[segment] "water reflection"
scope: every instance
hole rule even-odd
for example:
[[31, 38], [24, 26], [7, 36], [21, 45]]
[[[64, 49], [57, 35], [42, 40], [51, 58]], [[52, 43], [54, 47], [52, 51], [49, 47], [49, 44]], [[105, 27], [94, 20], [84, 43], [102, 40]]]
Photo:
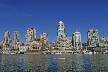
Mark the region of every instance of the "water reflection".
[[11, 72], [12, 70], [12, 66], [14, 66], [10, 64], [12, 64], [12, 61], [10, 57], [11, 57], [11, 55], [7, 55], [6, 60], [6, 70], [7, 72]]
[[90, 60], [89, 55], [84, 55], [82, 56], [83, 62], [83, 66], [82, 67], [84, 72], [90, 72]]
[[103, 58], [101, 57], [105, 55], [101, 55], [97, 54], [99, 55], [90, 55], [90, 70], [93, 71], [97, 72], [95, 71], [100, 72], [101, 71], [101, 67], [102, 63], [101, 59]]
[[108, 56], [106, 55], [102, 56], [102, 57], [100, 61], [102, 62], [100, 62], [101, 64], [101, 72], [107, 72], [108, 70]]
[[47, 72], [58, 72], [57, 61], [57, 60], [53, 58], [58, 58], [54, 55], [48, 55], [48, 67], [46, 71]]
[[18, 63], [17, 67], [17, 71], [20, 72], [25, 72], [24, 65], [24, 56], [25, 55], [22, 54], [18, 55], [18, 60], [17, 65]]
[[70, 54], [54, 55], [38, 55], [32, 54], [34, 55], [0, 55], [0, 72], [107, 72], [108, 70], [108, 55], [100, 55], [102, 54], [98, 55], [100, 54], [96, 55], [76, 55]]

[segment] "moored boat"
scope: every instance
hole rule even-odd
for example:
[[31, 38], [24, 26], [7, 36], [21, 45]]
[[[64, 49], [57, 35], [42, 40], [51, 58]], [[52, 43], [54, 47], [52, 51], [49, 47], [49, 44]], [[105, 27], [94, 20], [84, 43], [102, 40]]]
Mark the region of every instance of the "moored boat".
[[55, 52], [57, 53], [53, 53], [56, 54], [63, 54], [60, 52]]

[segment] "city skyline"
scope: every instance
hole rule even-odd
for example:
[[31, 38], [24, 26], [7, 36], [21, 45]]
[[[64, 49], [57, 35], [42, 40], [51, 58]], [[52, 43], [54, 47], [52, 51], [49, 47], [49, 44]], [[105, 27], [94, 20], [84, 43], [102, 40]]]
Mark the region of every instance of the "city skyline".
[[70, 38], [75, 30], [79, 30], [81, 33], [82, 38], [82, 42], [86, 42], [87, 40], [87, 31], [92, 28], [98, 29], [99, 31], [99, 37], [108, 36], [108, 33], [105, 33], [106, 30], [107, 32], [108, 16], [108, 9], [107, 11], [108, 4], [107, 6], [108, 1], [103, 1], [99, 0], [97, 1], [92, 0], [88, 1], [84, 0], [80, 1], [81, 0], [75, 1], [63, 1], [61, 2], [60, 0], [58, 1], [50, 1], [46, 2], [36, 1], [26, 1], [24, 4], [24, 1], [18, 0], [20, 1], [9, 0], [11, 1], [5, 0], [1, 0], [0, 3], [0, 24], [2, 28], [1, 27], [0, 34], [0, 41], [3, 41], [4, 32], [7, 31], [11, 32], [11, 39], [13, 39], [13, 34], [14, 30], [16, 30], [20, 32], [20, 40], [21, 42], [25, 42], [25, 34], [27, 29], [30, 28], [36, 28], [37, 33], [36, 34], [37, 37], [39, 37], [42, 32], [46, 32], [49, 36], [48, 35], [49, 41], [54, 42], [57, 38], [57, 25], [60, 20], [62, 20], [64, 23], [66, 27], [66, 36], [67, 34]]
[[[57, 35], [56, 33], [57, 37], [58, 38], [54, 41], [52, 42], [57, 42], [55, 41], [58, 40], [59, 36], [62, 37], [61, 35], [63, 35], [65, 37], [73, 39], [73, 36], [75, 32], [75, 35], [77, 31], [80, 35], [81, 36], [82, 36], [80, 31], [78, 30], [74, 30], [74, 32], [73, 31], [72, 36], [68, 36], [66, 32], [66, 27], [63, 21], [59, 21], [57, 25]], [[28, 41], [26, 40], [27, 38], [28, 37], [33, 35], [33, 40], [30, 41], [32, 41], [36, 38], [41, 38], [41, 35], [45, 33], [45, 34], [49, 35], [45, 32], [43, 32], [38, 36], [37, 37], [37, 32], [36, 28], [28, 28], [25, 33], [25, 35], [24, 40], [25, 38], [24, 43]], [[20, 32], [16, 30], [14, 30], [11, 34], [11, 32], [7, 30], [7, 31], [4, 32], [4, 36], [5, 38], [5, 33], [8, 32], [9, 32], [9, 36], [10, 40], [12, 40], [14, 43], [14, 39], [17, 37], [18, 37], [18, 41], [23, 42], [21, 41], [20, 40]], [[92, 29], [87, 30], [87, 35], [86, 33], [87, 37], [87, 40], [85, 41], [86, 43], [89, 39], [89, 38], [88, 35], [89, 37], [88, 33], [89, 31], [94, 30], [94, 31], [97, 30], [97, 33], [98, 31], [98, 29], [94, 28], [90, 28]], [[106, 38], [108, 37], [106, 36], [107, 37], [103, 36], [100, 37], [99, 34], [98, 32], [97, 34], [98, 39], [99, 38], [103, 38], [103, 37]], [[80, 39], [81, 43], [83, 43], [82, 38], [83, 37], [80, 37], [81, 41]], [[64, 29], [59, 28], [60, 24], [63, 26], [62, 28]], [[58, 36], [59, 31], [63, 32], [64, 33], [62, 33], [59, 35]], [[17, 34], [18, 34], [18, 36], [14, 36]], [[50, 42], [52, 41], [47, 40]], [[64, 25], [62, 25], [62, 24], [63, 24]], [[59, 29], [60, 29], [61, 30], [59, 30]], [[33, 31], [32, 32], [32, 30], [33, 30]], [[62, 30], [63, 30], [64, 31], [62, 31]], [[92, 34], [91, 33], [91, 35], [92, 35]], [[4, 41], [4, 38], [3, 39]]]

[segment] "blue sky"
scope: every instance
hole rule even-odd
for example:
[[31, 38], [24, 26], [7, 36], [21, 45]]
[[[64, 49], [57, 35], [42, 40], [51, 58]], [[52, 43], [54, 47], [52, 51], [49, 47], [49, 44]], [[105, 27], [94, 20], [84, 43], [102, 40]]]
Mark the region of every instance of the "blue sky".
[[91, 28], [95, 28], [99, 30], [99, 35], [100, 37], [104, 36], [108, 36], [108, 0], [0, 0], [0, 26], [1, 24], [0, 33], [0, 41], [2, 41], [3, 40], [4, 32], [8, 30], [9, 31], [11, 32], [11, 38], [12, 40], [14, 30], [18, 30], [20, 33], [20, 41], [24, 42], [25, 40], [25, 35], [27, 28], [34, 27], [32, 28], [36, 28], [37, 32], [37, 37], [39, 37], [42, 32], [44, 32], [48, 33], [49, 37], [49, 41], [55, 41], [57, 38], [57, 25], [60, 20], [62, 20], [65, 24], [66, 28], [66, 32], [67, 36], [72, 36], [72, 34], [76, 29], [80, 31], [82, 36], [82, 42], [85, 42], [87, 39], [87, 30], [89, 30]]

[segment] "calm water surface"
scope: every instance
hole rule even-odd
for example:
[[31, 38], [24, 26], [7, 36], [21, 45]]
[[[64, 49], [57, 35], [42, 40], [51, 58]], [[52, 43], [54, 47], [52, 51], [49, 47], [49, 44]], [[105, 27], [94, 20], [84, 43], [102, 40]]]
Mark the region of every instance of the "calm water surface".
[[71, 54], [55, 55], [38, 55], [32, 54], [34, 55], [0, 55], [0, 72], [108, 72], [108, 55], [100, 55], [102, 54], [94, 55], [82, 55], [78, 54], [80, 55], [76, 54], [76, 55]]

